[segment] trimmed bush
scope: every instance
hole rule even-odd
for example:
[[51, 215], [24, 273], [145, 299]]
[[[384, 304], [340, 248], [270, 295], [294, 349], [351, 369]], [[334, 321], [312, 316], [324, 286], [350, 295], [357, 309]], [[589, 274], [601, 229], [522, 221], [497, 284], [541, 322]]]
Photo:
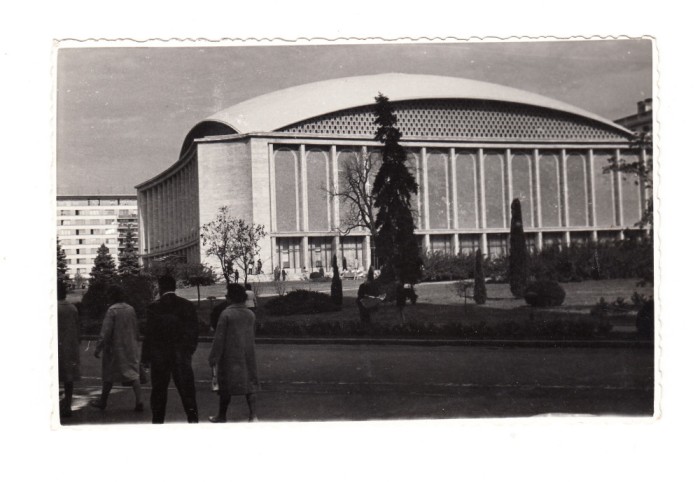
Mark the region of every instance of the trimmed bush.
[[313, 281], [322, 281], [324, 277], [323, 273], [319, 272], [311, 272], [309, 275], [309, 279]]
[[328, 294], [312, 291], [299, 289], [290, 292], [283, 296], [275, 298], [268, 302], [265, 306], [265, 310], [270, 314], [283, 316], [303, 314], [311, 314], [337, 311], [341, 308], [334, 303]]
[[528, 285], [525, 291], [525, 300], [528, 305], [535, 307], [546, 307], [559, 306], [563, 303], [566, 294], [563, 288], [556, 281], [548, 280], [543, 280], [534, 282]]

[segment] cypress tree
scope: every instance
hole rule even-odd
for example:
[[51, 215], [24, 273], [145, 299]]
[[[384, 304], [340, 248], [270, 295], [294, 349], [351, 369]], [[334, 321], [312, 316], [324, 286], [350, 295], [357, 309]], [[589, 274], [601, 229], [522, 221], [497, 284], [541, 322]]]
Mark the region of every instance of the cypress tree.
[[401, 134], [396, 126], [397, 120], [388, 98], [380, 93], [375, 99], [375, 122], [378, 126], [374, 139], [382, 143], [382, 162], [374, 181], [372, 192], [378, 210], [376, 220], [377, 231], [376, 248], [378, 257], [387, 265], [383, 270], [388, 269], [393, 273], [397, 282], [415, 284], [420, 276], [421, 259], [418, 245], [414, 235], [415, 227], [410, 204], [411, 195], [417, 194], [417, 182], [406, 166], [406, 152], [400, 144]]
[[123, 251], [118, 256], [119, 263], [118, 272], [120, 276], [129, 275], [138, 275], [140, 272], [140, 266], [132, 228], [130, 224], [127, 228]]
[[480, 305], [486, 303], [487, 296], [485, 280], [483, 270], [481, 249], [477, 249], [475, 260], [474, 273], [475, 280], [474, 289], [474, 299], [475, 303]]
[[525, 235], [523, 229], [521, 206], [519, 199], [512, 200], [511, 209], [510, 242], [509, 273], [510, 290], [516, 298], [522, 298], [524, 295], [528, 277], [528, 256]]
[[339, 270], [337, 262], [337, 256], [333, 254], [332, 262], [333, 276], [331, 284], [331, 299], [336, 306], [342, 306], [343, 300], [342, 281], [339, 274]]

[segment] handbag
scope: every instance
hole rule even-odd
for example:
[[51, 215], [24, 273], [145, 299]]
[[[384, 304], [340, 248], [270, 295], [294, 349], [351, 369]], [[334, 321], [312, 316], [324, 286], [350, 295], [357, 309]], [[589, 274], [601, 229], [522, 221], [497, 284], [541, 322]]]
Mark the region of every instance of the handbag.
[[218, 380], [216, 372], [216, 367], [215, 365], [212, 369], [211, 389], [214, 393], [219, 391], [219, 387]]

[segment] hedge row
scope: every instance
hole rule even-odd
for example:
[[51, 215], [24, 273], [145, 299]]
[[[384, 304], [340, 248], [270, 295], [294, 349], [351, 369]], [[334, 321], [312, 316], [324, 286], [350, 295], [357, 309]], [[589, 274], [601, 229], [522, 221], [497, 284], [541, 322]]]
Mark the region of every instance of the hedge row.
[[[580, 281], [592, 279], [617, 279], [634, 278], [653, 283], [653, 245], [651, 240], [639, 240], [630, 239], [616, 242], [576, 244], [569, 246], [550, 246], [530, 254], [528, 261], [530, 278], [536, 280], [553, 280], [561, 282]], [[456, 255], [439, 252], [425, 252], [423, 256], [423, 281], [436, 281], [474, 278], [474, 254], [462, 254]], [[485, 258], [483, 264], [484, 276], [494, 282], [508, 282], [508, 256]]]

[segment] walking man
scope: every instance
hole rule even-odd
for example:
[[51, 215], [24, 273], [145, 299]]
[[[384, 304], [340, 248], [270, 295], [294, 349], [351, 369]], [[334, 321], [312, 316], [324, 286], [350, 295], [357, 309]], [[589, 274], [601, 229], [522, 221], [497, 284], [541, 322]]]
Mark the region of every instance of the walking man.
[[160, 299], [148, 306], [146, 327], [142, 350], [142, 364], [151, 366], [151, 380], [152, 386], [151, 401], [152, 421], [155, 425], [164, 423], [167, 401], [168, 386], [172, 377], [181, 399], [189, 423], [198, 423], [198, 414], [192, 365], [192, 356], [196, 348], [198, 339], [198, 318], [194, 304], [175, 294], [176, 282], [172, 276], [166, 275], [158, 279]]

